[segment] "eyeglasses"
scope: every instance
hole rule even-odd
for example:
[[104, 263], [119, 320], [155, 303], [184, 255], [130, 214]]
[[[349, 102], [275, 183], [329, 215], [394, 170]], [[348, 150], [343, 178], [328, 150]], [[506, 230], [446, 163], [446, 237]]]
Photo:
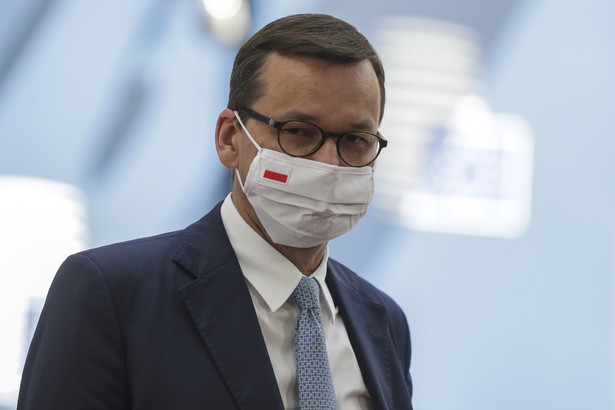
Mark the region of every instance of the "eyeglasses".
[[316, 125], [305, 121], [292, 120], [279, 122], [249, 109], [238, 108], [238, 111], [256, 120], [266, 124], [278, 130], [278, 140], [280, 148], [287, 154], [294, 157], [307, 157], [320, 149], [328, 137], [335, 137], [338, 155], [346, 165], [357, 167], [365, 166], [373, 162], [378, 156], [383, 148], [387, 146], [388, 142], [380, 133], [374, 134], [366, 132], [357, 131], [341, 134], [330, 132], [326, 132]]

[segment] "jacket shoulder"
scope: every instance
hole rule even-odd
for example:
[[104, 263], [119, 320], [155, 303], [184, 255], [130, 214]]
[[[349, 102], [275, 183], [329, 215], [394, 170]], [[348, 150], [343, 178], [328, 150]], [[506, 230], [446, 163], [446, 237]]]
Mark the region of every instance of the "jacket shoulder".
[[182, 240], [185, 230], [179, 230], [153, 236], [135, 239], [102, 246], [82, 251], [70, 257], [84, 257], [98, 264], [107, 264], [128, 263], [131, 261], [140, 263], [149, 258], [159, 259], [167, 254], [175, 252]]

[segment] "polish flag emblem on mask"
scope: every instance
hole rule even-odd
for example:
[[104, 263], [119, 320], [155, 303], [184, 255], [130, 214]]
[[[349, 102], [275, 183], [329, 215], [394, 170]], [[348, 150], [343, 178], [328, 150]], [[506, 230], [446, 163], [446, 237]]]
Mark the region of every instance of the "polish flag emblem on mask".
[[263, 175], [264, 178], [283, 183], [286, 183], [288, 179], [288, 175], [276, 172], [269, 170], [265, 170], [264, 174]]

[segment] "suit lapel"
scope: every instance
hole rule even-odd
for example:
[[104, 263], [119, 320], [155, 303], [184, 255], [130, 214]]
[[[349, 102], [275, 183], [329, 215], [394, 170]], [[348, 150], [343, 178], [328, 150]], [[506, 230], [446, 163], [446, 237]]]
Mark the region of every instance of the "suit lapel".
[[196, 280], [181, 289], [181, 293], [192, 318], [201, 336], [206, 344], [219, 370], [240, 409], [283, 409], [282, 402], [260, 327], [246, 283], [221, 221], [219, 204], [212, 212], [186, 230], [186, 235], [175, 261], [196, 276]]
[[365, 384], [370, 394], [375, 409], [392, 409], [391, 398], [393, 393], [391, 386], [391, 359], [390, 344], [387, 337], [389, 333], [385, 306], [367, 300], [361, 295], [357, 278], [337, 269], [330, 262], [326, 281], [344, 322], [349, 338], [358, 361]]

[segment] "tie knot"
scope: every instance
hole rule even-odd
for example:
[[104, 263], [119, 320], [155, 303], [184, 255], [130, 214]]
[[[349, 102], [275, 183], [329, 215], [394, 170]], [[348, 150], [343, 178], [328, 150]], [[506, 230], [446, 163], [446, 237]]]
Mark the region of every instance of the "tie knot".
[[299, 308], [301, 310], [312, 308], [320, 309], [319, 296], [319, 286], [316, 279], [303, 276], [292, 294], [292, 297]]

